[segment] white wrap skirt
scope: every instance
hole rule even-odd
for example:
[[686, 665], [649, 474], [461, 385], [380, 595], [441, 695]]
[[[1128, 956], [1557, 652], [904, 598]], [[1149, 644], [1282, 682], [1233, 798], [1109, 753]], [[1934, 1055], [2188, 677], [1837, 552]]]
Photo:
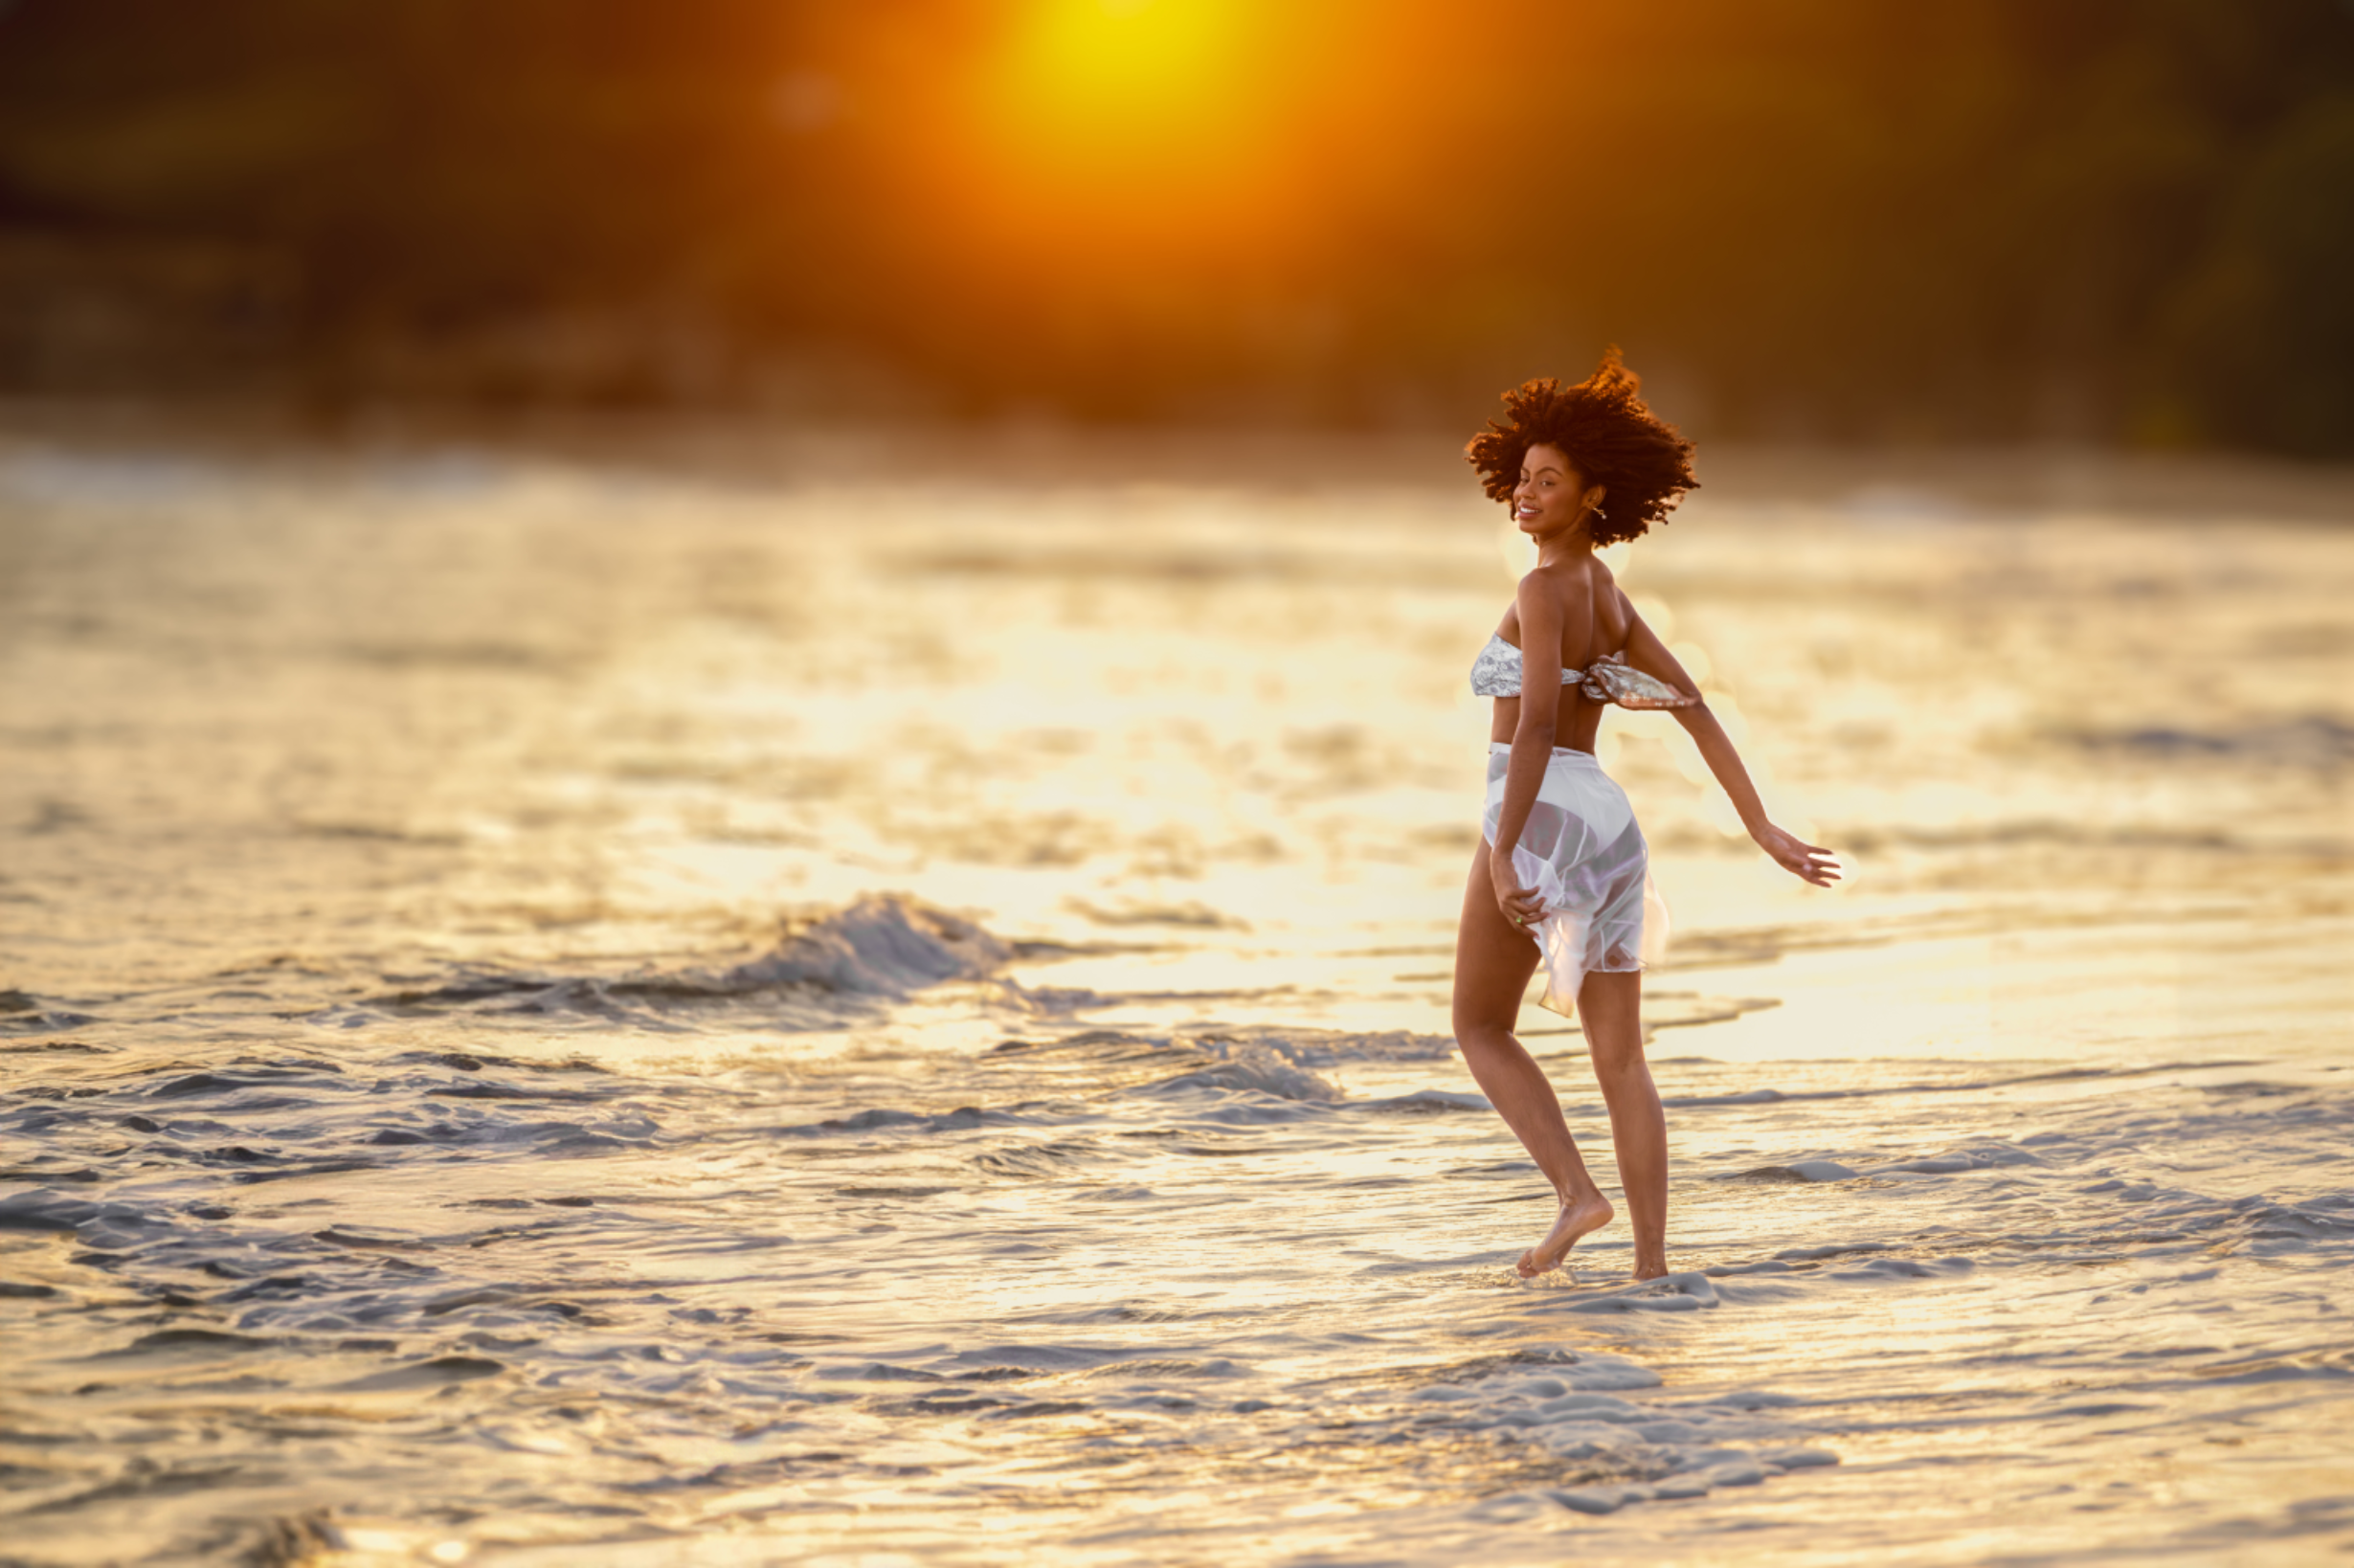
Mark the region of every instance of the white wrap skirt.
[[[1668, 934], [1667, 910], [1649, 879], [1648, 850], [1627, 797], [1589, 751], [1554, 749], [1538, 795], [1511, 858], [1520, 885], [1536, 891], [1546, 913], [1530, 932], [1541, 951], [1547, 979], [1541, 1006], [1570, 1016], [1586, 974], [1637, 972], [1664, 957]], [[1497, 741], [1490, 749], [1483, 837], [1492, 846], [1501, 817], [1512, 747]]]

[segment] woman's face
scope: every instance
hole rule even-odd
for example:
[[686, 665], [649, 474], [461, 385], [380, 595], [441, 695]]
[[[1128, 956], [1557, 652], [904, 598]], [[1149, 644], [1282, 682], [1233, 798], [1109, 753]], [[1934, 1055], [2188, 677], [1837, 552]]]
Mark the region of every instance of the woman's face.
[[1540, 540], [1555, 536], [1580, 524], [1584, 487], [1575, 466], [1558, 447], [1538, 443], [1528, 448], [1513, 496], [1513, 520], [1520, 531]]

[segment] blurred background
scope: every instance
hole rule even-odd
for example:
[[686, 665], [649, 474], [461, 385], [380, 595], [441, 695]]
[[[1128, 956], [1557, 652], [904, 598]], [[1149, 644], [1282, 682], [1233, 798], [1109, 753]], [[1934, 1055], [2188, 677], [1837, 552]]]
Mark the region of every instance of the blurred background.
[[[309, 1564], [1184, 1560], [2127, 1562], [2354, 1557], [2346, 1482], [2354, 1212], [2343, 1150], [2354, 1096], [2354, 0], [0, 0], [0, 1364], [10, 1371], [0, 1482], [9, 1563]], [[1674, 1130], [1677, 1294], [1644, 1308], [1589, 1289], [1625, 1268], [1624, 1229], [1581, 1243], [1583, 1280], [1509, 1271], [1554, 1211], [1452, 1048], [1452, 955], [1492, 721], [1464, 678], [1529, 558], [1460, 448], [1515, 380], [1585, 373], [1614, 342], [1698, 447], [1704, 489], [1611, 566], [1734, 734], [1777, 819], [1846, 857], [1835, 894], [1766, 863], [1671, 717], [1612, 712], [1595, 752], [1634, 801], [1676, 930], [1643, 1013]], [[1611, 1148], [1574, 1024], [1522, 1014], [1598, 1174]], [[1657, 1400], [1639, 1450], [1532, 1399], [1576, 1396]]]
[[1778, 442], [2063, 442], [2341, 455], [2354, 450], [2354, 13], [2344, 0], [1994, 0], [1917, 8], [1862, 0], [1678, 0], [1631, 8], [1590, 0], [410, 0], [376, 6], [296, 0], [0, 0], [0, 394], [34, 399], [148, 396], [290, 408], [329, 423], [387, 404], [737, 410], [797, 418], [947, 417], [1381, 428], [1461, 427], [1519, 376], [1581, 372], [1614, 340], [1693, 435]]

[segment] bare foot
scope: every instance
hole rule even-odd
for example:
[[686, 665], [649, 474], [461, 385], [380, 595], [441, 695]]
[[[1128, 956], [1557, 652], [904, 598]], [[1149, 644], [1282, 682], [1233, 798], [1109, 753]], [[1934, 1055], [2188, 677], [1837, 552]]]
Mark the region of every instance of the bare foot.
[[1663, 1264], [1649, 1266], [1638, 1265], [1630, 1274], [1630, 1280], [1636, 1283], [1640, 1283], [1666, 1277], [1670, 1272]]
[[1521, 1277], [1530, 1279], [1559, 1266], [1577, 1240], [1609, 1222], [1615, 1211], [1598, 1190], [1585, 1198], [1563, 1203], [1557, 1221], [1545, 1240], [1523, 1255], [1515, 1266]]

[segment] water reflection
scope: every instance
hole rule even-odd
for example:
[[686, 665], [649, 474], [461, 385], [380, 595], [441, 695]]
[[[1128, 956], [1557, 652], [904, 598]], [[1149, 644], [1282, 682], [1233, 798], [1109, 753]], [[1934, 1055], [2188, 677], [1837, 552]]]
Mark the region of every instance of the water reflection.
[[[2354, 541], [2305, 526], [2056, 516], [1708, 493], [1617, 568], [1732, 716], [1780, 811], [1850, 852], [1860, 875], [1831, 896], [1790, 885], [1727, 834], [1674, 728], [1614, 711], [1603, 748], [1642, 812], [1680, 935], [1648, 1007], [1677, 1160], [1669, 1286], [1626, 1295], [1619, 1233], [1593, 1241], [1582, 1282], [1512, 1278], [1547, 1199], [1443, 1038], [1449, 952], [1487, 729], [1461, 676], [1510, 591], [1491, 509], [1436, 482], [1310, 490], [1251, 482], [750, 483], [515, 458], [323, 467], [16, 449], [0, 465], [5, 718], [0, 1239], [18, 1547], [38, 1560], [208, 1559], [670, 1562], [886, 1554], [931, 1561], [1581, 1554], [1741, 1553], [2141, 1552], [2160, 1540], [2339, 1542], [2349, 1531], [2312, 1434], [2343, 1425], [2344, 1189], [2346, 623]], [[1609, 1164], [1574, 1030], [1531, 1019], [1598, 1169]]]

